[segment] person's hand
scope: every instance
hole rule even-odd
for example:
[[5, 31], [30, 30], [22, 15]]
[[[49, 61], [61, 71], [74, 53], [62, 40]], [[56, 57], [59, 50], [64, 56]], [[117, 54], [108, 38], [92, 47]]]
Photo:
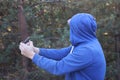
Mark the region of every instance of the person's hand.
[[19, 46], [19, 48], [21, 51], [21, 53], [22, 55], [31, 59], [34, 57], [35, 53], [33, 49], [33, 46], [32, 45], [28, 45], [21, 42]]
[[35, 53], [39, 53], [39, 48], [38, 48], [33, 45], [33, 41], [28, 41], [30, 42], [26, 43], [27, 45], [32, 47], [32, 48]]
[[34, 48], [33, 41], [28, 40], [30, 41], [25, 44], [32, 47], [31, 48], [33, 49], [34, 52]]

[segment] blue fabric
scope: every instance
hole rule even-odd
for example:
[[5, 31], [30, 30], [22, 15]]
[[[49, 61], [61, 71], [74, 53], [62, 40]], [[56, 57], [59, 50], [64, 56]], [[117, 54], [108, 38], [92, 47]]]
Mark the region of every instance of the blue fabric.
[[84, 42], [88, 42], [94, 39], [96, 39], [96, 33], [97, 25], [95, 19], [92, 15], [84, 13], [80, 13], [82, 14], [77, 14], [72, 17], [70, 23], [70, 40], [72, 44], [72, 45], [76, 45]]
[[49, 59], [60, 60], [64, 57], [67, 56], [71, 49], [71, 46], [68, 47], [60, 49], [50, 49], [40, 48], [40, 50], [39, 54], [42, 56], [49, 58]]
[[40, 48], [40, 52], [39, 54], [35, 54], [32, 60], [33, 60], [34, 63], [41, 68], [53, 74], [57, 75], [61, 75], [65, 74], [65, 80], [104, 80], [106, 69], [106, 63], [103, 51], [99, 42], [96, 37], [96, 31], [97, 27], [96, 22], [93, 16], [89, 14], [85, 13], [81, 13], [74, 15], [71, 19], [70, 24], [69, 22], [70, 28], [70, 39], [71, 43], [74, 47], [74, 48], [71, 54], [71, 47], [64, 48], [57, 50], [59, 49], [46, 49]]

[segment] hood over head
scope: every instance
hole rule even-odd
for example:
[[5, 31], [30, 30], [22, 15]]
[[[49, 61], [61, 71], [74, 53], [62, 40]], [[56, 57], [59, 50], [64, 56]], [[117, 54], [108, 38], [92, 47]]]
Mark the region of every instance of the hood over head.
[[94, 39], [96, 39], [96, 33], [97, 25], [95, 19], [91, 14], [85, 13], [79, 13], [75, 15], [74, 15], [69, 22], [70, 28], [70, 40], [73, 46], [86, 42], [88, 42]]

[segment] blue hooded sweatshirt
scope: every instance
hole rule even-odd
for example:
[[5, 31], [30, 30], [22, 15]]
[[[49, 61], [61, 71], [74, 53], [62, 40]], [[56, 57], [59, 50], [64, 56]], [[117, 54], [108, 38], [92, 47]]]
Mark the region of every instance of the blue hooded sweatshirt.
[[70, 39], [72, 46], [66, 47], [67, 48], [57, 49], [50, 49], [40, 48], [40, 50], [39, 54], [35, 54], [32, 60], [36, 65], [45, 70], [53, 74], [58, 75], [65, 75], [65, 80], [104, 80], [105, 76], [106, 68], [106, 63], [103, 51], [99, 42], [96, 37], [96, 31], [97, 27], [95, 19], [93, 16], [87, 13], [79, 13], [75, 15], [71, 18], [70, 24], [69, 22], [70, 28]]

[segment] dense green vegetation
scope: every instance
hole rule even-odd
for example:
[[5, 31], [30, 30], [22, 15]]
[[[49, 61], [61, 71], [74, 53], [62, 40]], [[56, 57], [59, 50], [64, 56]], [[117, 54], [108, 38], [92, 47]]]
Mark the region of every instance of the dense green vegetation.
[[[24, 5], [23, 3], [24, 9], [24, 14], [26, 18], [26, 20], [29, 26], [28, 28], [31, 39], [32, 40], [34, 41], [34, 45], [39, 47], [52, 48], [58, 48], [65, 47], [69, 45], [70, 45], [69, 38], [69, 27], [67, 23], [67, 20], [73, 15], [77, 13], [81, 13], [85, 12], [90, 13], [95, 16], [97, 21], [98, 27], [97, 34], [98, 38], [101, 43], [103, 47], [106, 58], [107, 64], [106, 80], [119, 80], [120, 70], [118, 66], [120, 66], [119, 57], [119, 56], [116, 50], [118, 50], [116, 45], [115, 47], [116, 39], [116, 35], [119, 36], [120, 32], [120, 0], [24, 0]], [[19, 50], [18, 47], [20, 40], [20, 36], [18, 20], [18, 5], [17, 0], [0, 0], [0, 80], [21, 80], [24, 74], [28, 75], [27, 76], [26, 80], [63, 80], [63, 76], [61, 77], [51, 75], [40, 69], [39, 69], [35, 66], [29, 60], [28, 70], [26, 70], [22, 64], [23, 60]], [[117, 42], [117, 45], [120, 46], [120, 42]]]

